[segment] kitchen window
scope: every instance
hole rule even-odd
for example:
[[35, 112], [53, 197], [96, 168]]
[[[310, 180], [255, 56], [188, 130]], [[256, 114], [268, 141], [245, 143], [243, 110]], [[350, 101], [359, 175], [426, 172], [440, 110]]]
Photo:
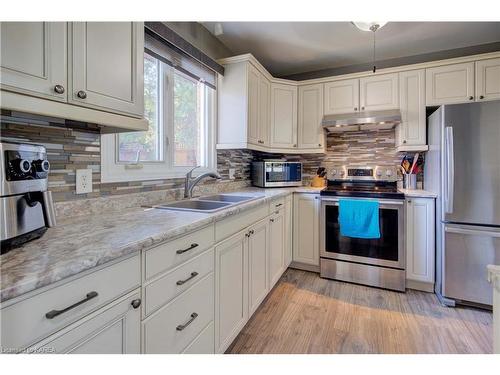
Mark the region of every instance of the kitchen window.
[[[201, 173], [214, 169], [216, 161], [214, 121], [215, 113], [215, 87], [190, 71], [191, 65], [171, 63], [154, 52], [146, 50], [144, 57], [144, 112], [150, 128], [146, 131], [122, 133], [102, 136], [102, 182], [113, 182], [184, 177], [187, 171], [196, 166], [202, 166], [196, 172]], [[199, 73], [194, 68], [194, 73]]]

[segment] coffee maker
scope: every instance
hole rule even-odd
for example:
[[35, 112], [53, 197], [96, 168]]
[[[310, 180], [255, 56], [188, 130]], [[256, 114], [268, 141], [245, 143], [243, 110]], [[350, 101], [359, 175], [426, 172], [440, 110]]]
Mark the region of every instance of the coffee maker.
[[30, 240], [41, 237], [49, 227], [55, 226], [55, 211], [52, 199], [51, 192], [47, 190], [48, 186], [48, 175], [50, 166], [48, 161], [45, 147], [40, 145], [21, 143], [1, 140], [0, 145], [0, 213], [1, 221], [0, 225], [1, 255], [14, 248]]

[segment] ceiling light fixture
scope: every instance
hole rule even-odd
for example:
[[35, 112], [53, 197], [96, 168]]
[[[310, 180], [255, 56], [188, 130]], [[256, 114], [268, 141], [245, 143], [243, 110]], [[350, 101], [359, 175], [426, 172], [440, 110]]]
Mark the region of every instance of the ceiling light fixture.
[[373, 73], [377, 72], [376, 71], [376, 67], [375, 63], [376, 59], [376, 31], [383, 27], [388, 22], [375, 21], [371, 21], [373, 22], [352, 22], [352, 24], [362, 31], [369, 31], [373, 32]]

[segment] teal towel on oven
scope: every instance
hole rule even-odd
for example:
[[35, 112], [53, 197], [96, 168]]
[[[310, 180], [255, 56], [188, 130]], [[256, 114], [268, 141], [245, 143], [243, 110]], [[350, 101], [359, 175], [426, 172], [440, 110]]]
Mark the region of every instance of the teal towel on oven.
[[342, 236], [367, 239], [376, 239], [380, 238], [379, 218], [379, 201], [369, 200], [339, 199], [339, 215], [340, 233]]

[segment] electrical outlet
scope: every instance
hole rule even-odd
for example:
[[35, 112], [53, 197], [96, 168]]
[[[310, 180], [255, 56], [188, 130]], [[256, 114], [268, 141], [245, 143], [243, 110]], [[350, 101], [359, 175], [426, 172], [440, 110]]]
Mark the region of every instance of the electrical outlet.
[[92, 169], [79, 169], [77, 170], [76, 171], [76, 194], [81, 194], [88, 193], [92, 192]]
[[235, 178], [235, 168], [229, 168], [229, 179], [234, 180]]

